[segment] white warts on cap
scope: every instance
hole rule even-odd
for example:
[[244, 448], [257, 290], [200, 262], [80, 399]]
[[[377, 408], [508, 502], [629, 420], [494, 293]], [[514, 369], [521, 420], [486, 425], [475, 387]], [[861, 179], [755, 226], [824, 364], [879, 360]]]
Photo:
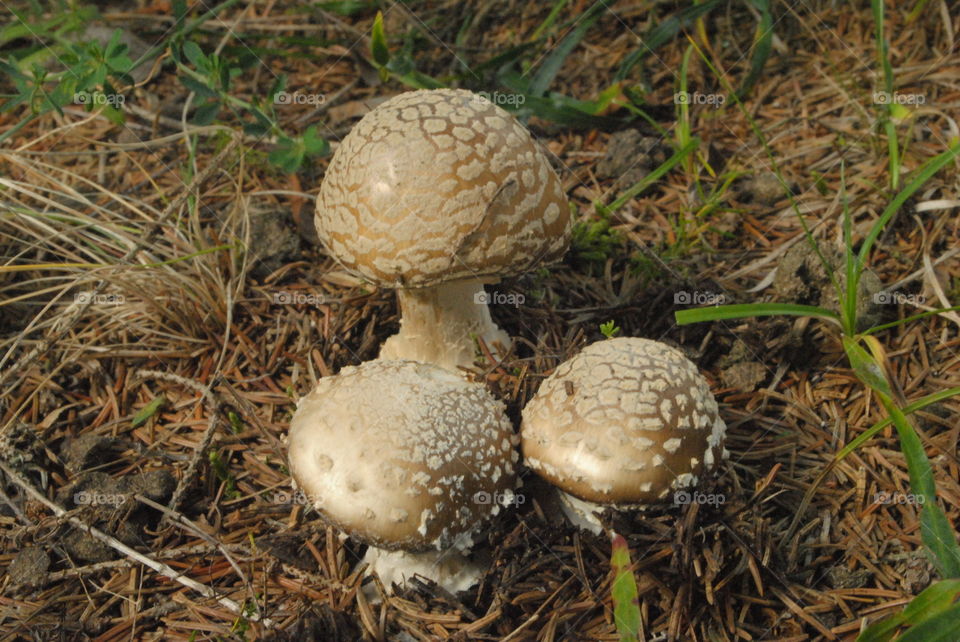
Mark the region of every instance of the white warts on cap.
[[[343, 369], [339, 375], [322, 378], [315, 389], [301, 400], [290, 425], [288, 459], [294, 480], [325, 519], [360, 541], [393, 550], [421, 551], [432, 548], [446, 548], [454, 539], [482, 526], [494, 512], [494, 506], [474, 500], [479, 492], [495, 498], [516, 486], [512, 427], [501, 402], [494, 399], [483, 385], [467, 381], [456, 374], [433, 365], [413, 362], [378, 360]], [[406, 483], [383, 483], [387, 480], [406, 480]]]
[[493, 324], [484, 297], [483, 283], [529, 271], [539, 264], [560, 260], [568, 247], [572, 225], [570, 208], [560, 180], [527, 130], [511, 114], [482, 97], [465, 90], [440, 89], [406, 92], [388, 100], [367, 114], [346, 136], [332, 158], [318, 196], [315, 220], [318, 236], [328, 251], [346, 268], [381, 286], [400, 288], [401, 331], [385, 343], [380, 358], [421, 360], [453, 369], [472, 366], [474, 354], [472, 335], [482, 338], [495, 356], [498, 342], [509, 348], [509, 337]]
[[651, 503], [664, 499], [669, 490], [696, 484], [699, 475], [714, 465], [722, 454], [726, 428], [708, 384], [695, 365], [674, 348], [655, 341], [638, 338], [620, 338], [594, 343], [555, 369], [523, 410], [522, 448], [527, 466], [562, 490], [584, 501], [623, 506]]

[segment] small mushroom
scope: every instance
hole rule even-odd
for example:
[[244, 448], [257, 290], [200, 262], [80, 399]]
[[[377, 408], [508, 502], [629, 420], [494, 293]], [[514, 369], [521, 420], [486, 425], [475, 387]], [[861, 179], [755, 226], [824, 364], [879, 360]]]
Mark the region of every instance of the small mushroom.
[[397, 288], [401, 315], [401, 330], [382, 345], [381, 359], [411, 359], [452, 368], [472, 366], [475, 354], [474, 337], [482, 338], [496, 355], [495, 344], [508, 348], [511, 340], [491, 319], [483, 286], [561, 258], [569, 243], [571, 224], [570, 208], [558, 177], [526, 129], [514, 117], [485, 98], [464, 90], [443, 89], [406, 92], [385, 102], [367, 114], [344, 139], [332, 158], [319, 194], [315, 219], [319, 240], [342, 265], [381, 286]]
[[500, 402], [494, 399], [483, 385], [466, 381], [457, 374], [433, 365], [406, 361], [375, 360], [356, 367], [344, 367], [338, 375], [321, 379], [316, 388], [300, 400], [289, 430], [289, 468], [297, 486], [326, 521], [370, 547], [365, 557], [387, 587], [416, 573], [434, 580], [451, 591], [464, 590], [477, 581], [480, 572], [465, 556], [477, 531], [505, 504], [512, 501], [516, 482], [517, 438]]
[[722, 446], [726, 428], [708, 384], [691, 361], [674, 348], [655, 341], [638, 338], [619, 338], [591, 344], [545, 379], [522, 413], [521, 445], [526, 465], [561, 491], [564, 509], [575, 523], [599, 534], [601, 526], [593, 513], [607, 506], [624, 510], [666, 501], [671, 492], [695, 485], [701, 475], [728, 454]]

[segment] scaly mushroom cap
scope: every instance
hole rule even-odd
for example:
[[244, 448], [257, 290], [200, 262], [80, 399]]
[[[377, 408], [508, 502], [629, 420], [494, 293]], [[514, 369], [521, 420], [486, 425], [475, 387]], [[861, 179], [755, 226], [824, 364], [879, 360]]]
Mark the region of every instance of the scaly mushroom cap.
[[328, 250], [346, 267], [384, 286], [425, 287], [457, 279], [520, 274], [542, 261], [558, 260], [568, 247], [571, 222], [569, 206], [558, 177], [525, 128], [513, 116], [484, 98], [465, 90], [442, 89], [407, 92], [390, 99], [366, 115], [344, 139], [332, 158], [320, 191], [315, 218], [318, 235]]
[[676, 350], [656, 341], [637, 338], [621, 338], [596, 342], [560, 366], [542, 382], [540, 389], [523, 411], [522, 448], [526, 464], [561, 490], [585, 501], [623, 506], [653, 503], [664, 500], [671, 490], [695, 484], [702, 472], [722, 456], [725, 428], [710, 388], [693, 363]]
[[446, 549], [457, 536], [468, 533], [498, 512], [499, 506], [489, 498], [510, 496], [515, 485], [516, 437], [500, 403], [482, 386], [436, 366], [409, 361], [377, 361], [342, 369], [339, 375], [322, 378], [315, 389], [300, 400], [290, 427], [288, 460], [293, 479], [324, 518], [346, 533], [374, 546], [391, 550], [424, 551], [431, 548]]

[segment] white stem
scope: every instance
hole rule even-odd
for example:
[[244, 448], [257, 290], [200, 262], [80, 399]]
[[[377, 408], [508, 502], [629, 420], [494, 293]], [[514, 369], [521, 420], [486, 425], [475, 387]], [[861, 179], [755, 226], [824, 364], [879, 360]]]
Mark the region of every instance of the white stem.
[[362, 562], [370, 564], [370, 570], [377, 573], [385, 589], [389, 592], [394, 583], [402, 585], [416, 574], [433, 581], [449, 592], [454, 593], [468, 589], [479, 581], [483, 573], [483, 567], [469, 560], [460, 550], [455, 547], [441, 551], [433, 550], [421, 553], [412, 553], [401, 551], [388, 551], [370, 545]]
[[502, 357], [503, 352], [495, 347], [500, 343], [504, 351], [510, 347], [510, 337], [492, 321], [482, 281], [476, 280], [462, 280], [429, 288], [397, 289], [401, 313], [401, 327], [399, 332], [385, 341], [380, 353], [380, 359], [407, 359], [434, 364], [455, 371], [460, 367], [473, 367], [476, 351], [474, 337], [480, 337], [496, 358]]
[[558, 493], [562, 510], [565, 515], [573, 525], [598, 535], [602, 533], [604, 529], [600, 521], [594, 514], [601, 511], [605, 508], [598, 504], [580, 499], [558, 489]]

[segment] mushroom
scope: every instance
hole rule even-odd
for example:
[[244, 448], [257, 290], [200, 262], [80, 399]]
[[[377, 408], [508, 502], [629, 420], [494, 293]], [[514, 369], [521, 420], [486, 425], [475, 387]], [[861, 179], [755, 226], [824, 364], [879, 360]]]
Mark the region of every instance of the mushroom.
[[692, 362], [672, 346], [643, 338], [617, 338], [592, 344], [554, 370], [522, 412], [521, 445], [526, 465], [559, 489], [564, 510], [573, 522], [598, 534], [602, 528], [594, 513], [607, 506], [623, 511], [665, 501], [671, 492], [695, 485], [701, 475], [728, 454], [723, 446], [725, 427], [708, 384]]
[[569, 243], [571, 224], [570, 209], [559, 179], [527, 130], [510, 114], [483, 97], [464, 90], [440, 89], [402, 93], [370, 111], [346, 136], [334, 154], [319, 193], [315, 221], [320, 241], [342, 266], [381, 286], [397, 288], [401, 318], [400, 332], [383, 343], [381, 359], [412, 359], [453, 369], [472, 366], [475, 353], [474, 337], [480, 337], [496, 353], [494, 343], [509, 348], [510, 339], [491, 319], [483, 284], [528, 271], [537, 265], [561, 259]]
[[474, 536], [502, 506], [514, 502], [516, 447], [518, 439], [500, 401], [495, 400], [484, 386], [437, 366], [409, 361], [374, 360], [355, 367], [344, 367], [338, 375], [321, 379], [315, 389], [300, 400], [290, 426], [288, 459], [293, 481], [323, 518], [347, 535], [369, 545], [365, 559], [388, 587], [416, 573], [434, 580], [451, 591], [464, 590], [477, 581], [481, 571], [465, 557]]

